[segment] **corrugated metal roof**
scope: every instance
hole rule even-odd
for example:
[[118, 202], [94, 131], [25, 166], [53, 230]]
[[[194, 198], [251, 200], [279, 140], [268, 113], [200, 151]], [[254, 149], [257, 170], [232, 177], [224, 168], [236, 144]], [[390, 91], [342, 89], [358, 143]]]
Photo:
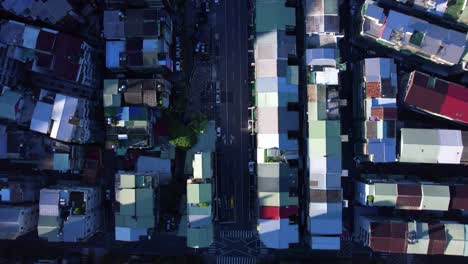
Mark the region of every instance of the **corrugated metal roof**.
[[429, 230], [429, 238], [430, 238], [428, 250], [428, 254], [444, 254], [446, 249], [447, 241], [446, 235], [445, 226], [444, 224], [428, 224]]
[[342, 205], [341, 201], [337, 203], [331, 203], [309, 202], [309, 215], [308, 217], [309, 221], [309, 231], [311, 234], [332, 235], [342, 234]]
[[392, 183], [375, 183], [374, 186], [375, 189], [374, 200], [373, 204], [376, 206], [387, 206], [394, 207], [396, 206], [397, 198], [397, 185]]
[[371, 222], [371, 228], [369, 242], [370, 247], [375, 251], [393, 253], [406, 253], [407, 249], [408, 243], [406, 235], [408, 230], [408, 227], [407, 223], [391, 222]]
[[17, 104], [21, 98], [21, 95], [15, 91], [7, 90], [0, 97], [0, 118], [8, 119], [9, 120], [16, 121], [16, 118]]
[[468, 89], [460, 85], [433, 77], [417, 71], [411, 73], [405, 98], [405, 103], [427, 112], [440, 115], [443, 117], [464, 123], [468, 123]]
[[447, 245], [444, 254], [447, 255], [457, 255], [462, 256], [464, 255], [465, 239], [465, 225], [461, 224], [445, 224], [446, 233], [447, 239]]
[[296, 19], [295, 14], [295, 9], [286, 7], [284, 0], [259, 0], [255, 2], [256, 6], [256, 32], [265, 32], [279, 30], [284, 30], [287, 25], [295, 26]]
[[213, 175], [212, 159], [211, 152], [203, 152], [199, 153], [195, 153], [193, 163], [192, 161], [193, 170], [193, 174], [194, 178], [200, 178], [198, 179], [207, 178], [211, 178]]
[[437, 129], [419, 129], [401, 128], [400, 161], [403, 162], [426, 163], [438, 163], [438, 158], [440, 150], [439, 141], [439, 135]]
[[452, 186], [450, 191], [451, 195], [451, 203], [450, 207], [451, 209], [455, 209], [468, 210], [468, 186], [466, 185], [455, 185], [457, 186]]
[[407, 252], [405, 253], [412, 254], [426, 254], [428, 253], [429, 243], [429, 228], [427, 223], [413, 222], [409, 222], [408, 225], [408, 230], [409, 234], [414, 234], [414, 237], [416, 242], [414, 243], [408, 243]]
[[213, 241], [214, 235], [213, 231], [213, 227], [210, 223], [210, 225], [204, 227], [198, 228], [188, 228], [187, 231], [187, 247], [198, 248], [209, 247], [210, 245]]
[[276, 248], [280, 249], [284, 248], [288, 248], [290, 243], [295, 243], [299, 242], [299, 233], [297, 224], [290, 224], [290, 219], [270, 220], [265, 220], [259, 219], [259, 233], [260, 239], [267, 247], [272, 248]]
[[397, 190], [398, 194], [397, 199], [396, 206], [400, 208], [411, 209], [418, 208], [421, 206], [422, 196], [422, 192], [421, 185], [417, 184], [398, 184], [397, 186]]
[[436, 210], [447, 211], [449, 207], [450, 199], [450, 192], [448, 186], [438, 185], [422, 185], [422, 209], [427, 210]]
[[53, 105], [40, 101], [38, 101], [35, 106], [31, 121], [30, 128], [31, 130], [45, 134], [49, 133], [51, 117], [53, 106]]
[[187, 184], [187, 202], [190, 203], [211, 203], [212, 199], [211, 200], [212, 194], [212, 187], [210, 183], [202, 183], [198, 184]]
[[40, 215], [47, 216], [58, 216], [59, 214], [58, 203], [59, 205], [59, 198], [60, 190], [42, 189], [40, 192], [40, 196], [39, 209]]

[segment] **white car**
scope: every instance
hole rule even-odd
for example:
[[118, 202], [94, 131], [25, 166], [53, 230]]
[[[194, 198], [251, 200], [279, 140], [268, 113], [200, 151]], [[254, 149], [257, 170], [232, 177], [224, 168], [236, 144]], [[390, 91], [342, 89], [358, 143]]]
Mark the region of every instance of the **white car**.
[[207, 0], [206, 5], [206, 10], [205, 8], [206, 13], [209, 13], [210, 12], [209, 3]]
[[175, 68], [176, 72], [180, 72], [182, 69], [180, 61], [176, 61], [175, 66]]
[[214, 0], [214, 3], [218, 5], [219, 4], [219, 0]]
[[221, 103], [220, 95], [218, 92], [216, 95], [216, 103], [219, 104]]
[[217, 137], [221, 137], [221, 128], [219, 127], [217, 127], [216, 131]]

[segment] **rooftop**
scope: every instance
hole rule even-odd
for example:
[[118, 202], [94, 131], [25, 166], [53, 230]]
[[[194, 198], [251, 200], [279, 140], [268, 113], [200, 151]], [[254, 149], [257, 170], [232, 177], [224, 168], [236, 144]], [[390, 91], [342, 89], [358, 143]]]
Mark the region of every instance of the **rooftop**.
[[406, 104], [430, 114], [461, 123], [468, 124], [468, 88], [458, 84], [440, 79], [414, 70], [410, 75], [404, 100]]

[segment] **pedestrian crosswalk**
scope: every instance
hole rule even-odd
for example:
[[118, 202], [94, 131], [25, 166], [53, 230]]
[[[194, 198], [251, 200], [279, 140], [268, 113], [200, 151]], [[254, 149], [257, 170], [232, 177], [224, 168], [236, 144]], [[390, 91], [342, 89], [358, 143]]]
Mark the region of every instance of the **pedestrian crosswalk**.
[[245, 239], [255, 238], [255, 234], [253, 231], [243, 230], [222, 230], [220, 236], [221, 234], [221, 238], [230, 238]]
[[247, 257], [229, 256], [218, 256], [216, 259], [216, 264], [252, 264], [256, 263], [256, 258], [252, 257]]

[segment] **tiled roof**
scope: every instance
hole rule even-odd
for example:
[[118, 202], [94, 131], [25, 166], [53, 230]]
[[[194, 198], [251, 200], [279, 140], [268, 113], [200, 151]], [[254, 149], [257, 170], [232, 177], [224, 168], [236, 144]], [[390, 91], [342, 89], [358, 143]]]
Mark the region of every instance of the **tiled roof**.
[[374, 98], [381, 97], [381, 83], [379, 82], [366, 82], [366, 97], [369, 98]]

